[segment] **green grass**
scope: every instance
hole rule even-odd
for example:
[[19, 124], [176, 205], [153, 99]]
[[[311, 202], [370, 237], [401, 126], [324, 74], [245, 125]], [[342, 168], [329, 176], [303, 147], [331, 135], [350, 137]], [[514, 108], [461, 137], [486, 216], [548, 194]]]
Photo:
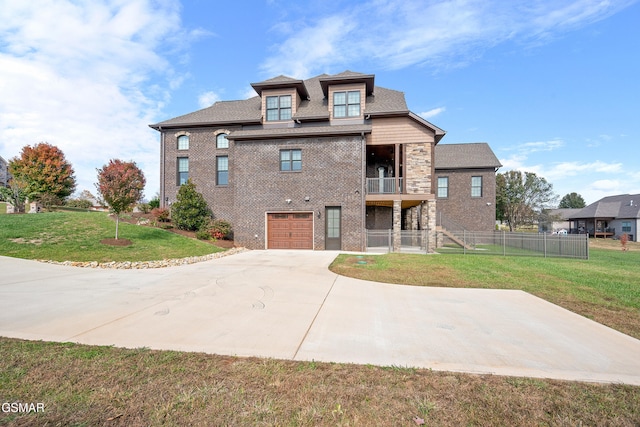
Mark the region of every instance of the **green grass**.
[[235, 357], [142, 349], [121, 349], [112, 347], [26, 341], [0, 338], [0, 397], [3, 402], [31, 402], [44, 404], [44, 412], [27, 414], [0, 413], [0, 425], [174, 426], [416, 426], [415, 417], [423, 418], [426, 426], [636, 426], [640, 420], [640, 387], [615, 384], [593, 384], [548, 380], [441, 372], [421, 369]]
[[0, 214], [6, 214], [6, 209], [7, 203], [5, 202], [0, 202]]
[[157, 228], [136, 225], [120, 222], [119, 238], [131, 240], [133, 244], [125, 247], [101, 244], [101, 240], [115, 237], [115, 221], [108, 217], [106, 213], [90, 212], [64, 212], [60, 211], [35, 214], [13, 215], [0, 215], [0, 255], [28, 259], [42, 259], [58, 261], [96, 261], [100, 262], [119, 261], [146, 261], [206, 255], [223, 249], [207, 243], [188, 238]]
[[422, 255], [392, 254], [365, 257], [367, 264], [358, 264], [355, 255], [340, 255], [329, 268], [336, 273], [367, 280], [421, 286], [460, 287], [523, 290], [640, 339], [640, 255], [640, 251], [623, 252], [619, 250], [601, 249], [590, 249], [590, 260], [578, 260], [553, 258], [462, 255]]

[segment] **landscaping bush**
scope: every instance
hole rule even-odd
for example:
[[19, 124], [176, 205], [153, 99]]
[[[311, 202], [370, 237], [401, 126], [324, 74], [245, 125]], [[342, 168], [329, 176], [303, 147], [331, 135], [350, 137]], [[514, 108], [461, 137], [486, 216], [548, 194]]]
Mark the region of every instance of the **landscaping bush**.
[[138, 210], [144, 214], [148, 214], [151, 210], [151, 208], [150, 204], [146, 203], [141, 203], [137, 205], [138, 209]]
[[203, 228], [211, 217], [210, 211], [202, 194], [196, 191], [196, 187], [190, 179], [186, 183], [180, 186], [177, 196], [177, 201], [171, 207], [171, 217], [174, 224], [178, 229], [190, 231], [195, 231]]
[[206, 227], [206, 230], [211, 237], [217, 240], [227, 239], [230, 237], [232, 230], [231, 224], [227, 221], [220, 219], [210, 220]]
[[164, 208], [155, 208], [151, 210], [151, 214], [153, 215], [157, 222], [169, 222], [170, 212], [168, 209]]
[[212, 236], [211, 235], [207, 229], [201, 229], [197, 231], [196, 232], [196, 238], [200, 240], [210, 240]]
[[160, 207], [160, 201], [158, 196], [156, 196], [150, 200], [148, 204], [149, 205], [151, 209], [158, 208]]
[[88, 209], [92, 207], [92, 205], [91, 201], [84, 199], [69, 199], [65, 202], [65, 206], [69, 207], [74, 208]]

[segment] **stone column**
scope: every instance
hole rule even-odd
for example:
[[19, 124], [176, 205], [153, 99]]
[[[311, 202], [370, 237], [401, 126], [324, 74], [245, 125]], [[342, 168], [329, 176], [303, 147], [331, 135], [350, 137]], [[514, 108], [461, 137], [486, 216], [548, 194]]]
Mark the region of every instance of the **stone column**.
[[427, 230], [427, 240], [428, 238], [427, 252], [431, 253], [435, 252], [436, 244], [436, 200], [428, 200], [423, 203], [422, 207], [421, 224], [423, 230]]
[[400, 252], [401, 242], [401, 214], [402, 210], [401, 205], [401, 200], [394, 200], [393, 203], [393, 252]]

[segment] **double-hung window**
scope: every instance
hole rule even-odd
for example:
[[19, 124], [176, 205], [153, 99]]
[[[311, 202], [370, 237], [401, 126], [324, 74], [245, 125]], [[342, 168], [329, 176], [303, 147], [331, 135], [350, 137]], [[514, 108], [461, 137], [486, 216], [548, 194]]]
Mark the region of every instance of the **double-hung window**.
[[629, 233], [632, 231], [631, 222], [629, 221], [623, 221], [622, 224], [622, 232], [625, 233]]
[[482, 197], [482, 176], [472, 176], [471, 179], [471, 197], [477, 198]]
[[442, 198], [447, 198], [448, 196], [448, 177], [438, 177], [437, 182], [437, 197]]
[[302, 168], [302, 164], [301, 149], [289, 149], [285, 150], [280, 150], [280, 171], [300, 171]]
[[275, 121], [290, 120], [292, 116], [292, 102], [291, 95], [283, 95], [279, 96], [266, 96], [266, 121]]
[[342, 92], [333, 92], [333, 118], [357, 117], [360, 116], [360, 91], [342, 91]]
[[177, 185], [182, 185], [186, 183], [189, 177], [189, 161], [188, 157], [177, 157]]
[[218, 156], [216, 159], [216, 181], [217, 185], [223, 186], [224, 185], [228, 185], [228, 177], [229, 171], [228, 156]]

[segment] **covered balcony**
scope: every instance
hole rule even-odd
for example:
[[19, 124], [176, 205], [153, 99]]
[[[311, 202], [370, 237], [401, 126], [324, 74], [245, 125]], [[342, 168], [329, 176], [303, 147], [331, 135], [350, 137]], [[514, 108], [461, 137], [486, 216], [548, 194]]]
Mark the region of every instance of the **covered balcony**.
[[401, 144], [390, 144], [388, 145], [367, 145], [367, 151], [366, 178], [367, 194], [376, 194], [380, 195], [387, 194], [401, 194], [404, 192], [402, 155], [403, 147]]

